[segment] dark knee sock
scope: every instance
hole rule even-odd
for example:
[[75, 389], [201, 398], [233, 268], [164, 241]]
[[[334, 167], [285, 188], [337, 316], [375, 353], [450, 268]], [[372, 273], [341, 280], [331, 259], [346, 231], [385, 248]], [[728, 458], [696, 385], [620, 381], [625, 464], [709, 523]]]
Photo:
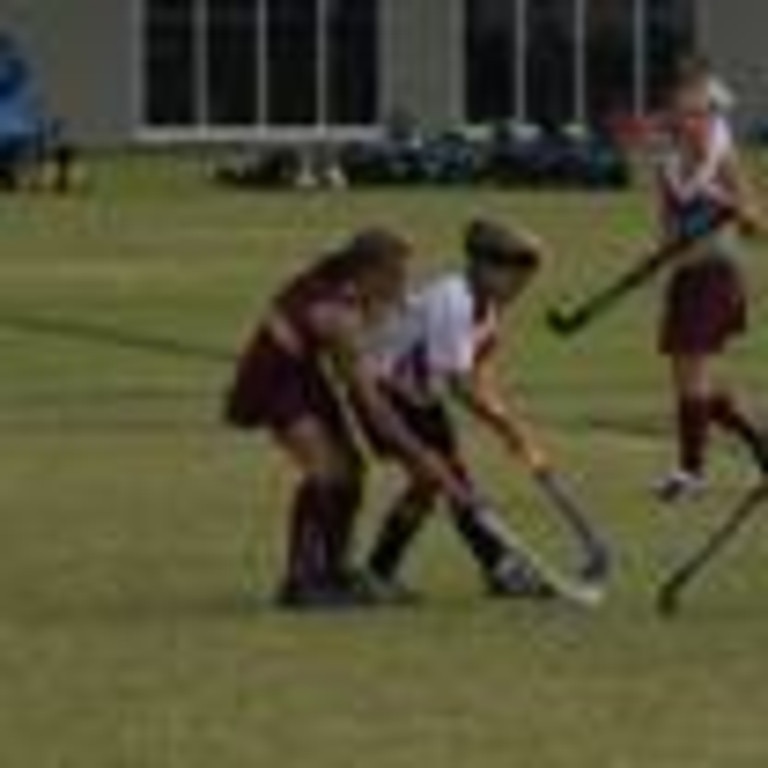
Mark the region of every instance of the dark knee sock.
[[377, 535], [371, 552], [368, 559], [368, 567], [375, 574], [384, 579], [392, 579], [403, 561], [407, 550], [413, 542], [429, 511], [431, 499], [427, 500], [421, 493], [409, 489], [399, 497], [386, 515]]
[[679, 459], [680, 467], [685, 470], [694, 474], [701, 474], [704, 468], [710, 410], [709, 400], [707, 398], [681, 397], [678, 403], [678, 425]]
[[723, 392], [711, 396], [709, 403], [711, 420], [726, 430], [738, 436], [754, 454], [764, 471], [768, 471], [768, 447], [764, 438], [760, 432], [737, 405], [734, 399], [729, 393]]
[[383, 579], [393, 579], [397, 570], [401, 567], [407, 551], [413, 542], [427, 517], [432, 506], [432, 498], [425, 496], [422, 492], [409, 489], [397, 499], [385, 516], [368, 557], [368, 568]]
[[507, 558], [512, 553], [509, 544], [505, 541], [500, 524], [493, 510], [470, 507], [454, 507], [452, 511], [453, 520], [457, 530], [462, 539], [467, 545], [474, 558], [485, 573], [494, 573], [503, 559]]
[[326, 547], [328, 571], [331, 579], [344, 580], [350, 569], [350, 552], [352, 544], [354, 526], [358, 511], [361, 505], [363, 493], [362, 482], [357, 478], [352, 478], [347, 482], [334, 483], [328, 490], [329, 507], [320, 522], [322, 528]]
[[289, 583], [296, 586], [321, 586], [329, 581], [329, 562], [326, 531], [329, 517], [333, 515], [334, 507], [333, 495], [329, 494], [327, 484], [311, 480], [303, 481], [297, 491], [292, 510], [287, 554], [286, 577]]

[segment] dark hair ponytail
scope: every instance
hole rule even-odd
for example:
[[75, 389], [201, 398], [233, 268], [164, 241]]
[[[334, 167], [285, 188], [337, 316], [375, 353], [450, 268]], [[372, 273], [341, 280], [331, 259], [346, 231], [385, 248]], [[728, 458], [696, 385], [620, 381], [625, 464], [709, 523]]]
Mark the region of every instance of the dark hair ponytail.
[[515, 234], [499, 223], [486, 219], [474, 219], [466, 226], [464, 246], [470, 265], [475, 268], [487, 265], [504, 268], [524, 270], [534, 270], [540, 265], [541, 255], [538, 244], [528, 238]]
[[325, 262], [324, 271], [330, 279], [353, 279], [372, 270], [383, 269], [407, 259], [412, 254], [412, 246], [408, 240], [392, 230], [381, 227], [373, 227], [359, 231], [354, 235], [339, 249], [330, 253]]

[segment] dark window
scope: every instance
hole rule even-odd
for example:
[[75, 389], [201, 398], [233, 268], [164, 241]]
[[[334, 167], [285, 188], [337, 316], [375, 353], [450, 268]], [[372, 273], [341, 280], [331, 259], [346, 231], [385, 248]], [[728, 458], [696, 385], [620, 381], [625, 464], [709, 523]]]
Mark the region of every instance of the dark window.
[[465, 9], [466, 21], [466, 87], [465, 100], [468, 119], [473, 123], [509, 117], [515, 113], [516, 55], [516, 0], [466, 0]]
[[650, 107], [655, 108], [661, 104], [682, 58], [692, 52], [695, 42], [695, 0], [647, 0], [648, 15], [647, 42], [648, 52], [647, 85]]
[[328, 65], [327, 74], [328, 113], [327, 117], [330, 123], [363, 125], [375, 122], [377, 118], [378, 48], [378, 0], [327, 0]]
[[197, 110], [194, 73], [196, 49], [195, 43], [194, 6], [193, 0], [148, 0], [145, 21], [145, 78], [146, 88], [144, 109], [147, 123], [157, 126], [190, 125], [197, 121]]
[[527, 73], [528, 112], [531, 119], [544, 125], [558, 126], [573, 119], [575, 112], [576, 73], [575, 68], [575, 33], [576, 27], [575, 0], [535, 0], [528, 5]]
[[587, 5], [587, 58], [588, 114], [592, 120], [598, 121], [611, 114], [632, 112], [635, 104], [635, 0], [590, 0]]
[[207, 99], [208, 109], [207, 122], [216, 125], [247, 125], [255, 123], [257, 119], [258, 58], [257, 53], [257, 0], [208, 0], [207, 54]]
[[317, 50], [317, 0], [271, 0], [268, 4], [268, 62], [269, 66], [268, 111], [268, 123], [275, 125], [303, 125], [315, 123], [318, 115]]

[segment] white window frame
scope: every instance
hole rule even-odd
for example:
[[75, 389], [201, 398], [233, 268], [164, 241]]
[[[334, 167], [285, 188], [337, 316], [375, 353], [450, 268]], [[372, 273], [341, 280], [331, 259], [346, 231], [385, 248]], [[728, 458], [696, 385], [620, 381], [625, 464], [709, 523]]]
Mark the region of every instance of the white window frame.
[[633, 99], [634, 117], [641, 117], [645, 115], [648, 105], [648, 36], [649, 32], [647, 0], [634, 0], [633, 12], [634, 68]]
[[[574, 45], [573, 120], [579, 123], [587, 123], [590, 86], [588, 67], [589, 34], [587, 22], [591, 0], [571, 0], [574, 4]], [[512, 0], [510, 7], [515, 16], [514, 96], [512, 118], [524, 124], [529, 118], [528, 72], [529, 4], [537, 0]], [[648, 107], [648, 0], [632, 0], [633, 23], [632, 27], [633, 91], [631, 100], [634, 113], [639, 116], [644, 115]], [[465, 48], [462, 52], [463, 69], [462, 94], [466, 92], [464, 87], [468, 64]], [[464, 117], [467, 124], [467, 101], [464, 97]], [[462, 12], [462, 17], [467, 25], [466, 13]], [[697, 24], [700, 16], [697, 12]]]
[[131, 42], [130, 49], [130, 102], [129, 111], [133, 138], [137, 138], [140, 128], [144, 124], [147, 89], [145, 73], [146, 67], [146, 41], [145, 37], [146, 17], [146, 11], [145, 0], [131, 0], [129, 17], [131, 26], [129, 33]]
[[587, 61], [588, 41], [587, 37], [588, 0], [574, 0], [574, 93], [573, 120], [578, 124], [586, 124], [588, 115], [588, 84]]
[[[299, 143], [327, 141], [337, 142], [372, 139], [380, 134], [383, 98], [381, 83], [385, 64], [382, 45], [377, 45], [377, 69], [380, 80], [377, 89], [374, 123], [370, 125], [345, 125], [329, 124], [328, 62], [329, 42], [327, 19], [328, 0], [315, 0], [317, 11], [317, 60], [315, 69], [317, 96], [315, 107], [316, 117], [314, 124], [301, 126], [268, 124], [269, 76], [268, 24], [269, 18], [269, 0], [257, 0], [257, 85], [256, 123], [249, 125], [218, 126], [209, 124], [210, 114], [208, 99], [208, 66], [207, 3], [203, 0], [194, 0], [194, 30], [196, 48], [194, 65], [195, 91], [195, 124], [179, 126], [153, 126], [146, 122], [146, 98], [148, 90], [146, 79], [146, 0], [132, 0], [132, 63], [131, 112], [133, 123], [133, 140], [144, 144], [195, 143]], [[376, 0], [377, 35], [383, 32], [382, 17], [384, 0]]]
[[515, 26], [515, 87], [513, 111], [515, 120], [521, 123], [527, 122], [528, 118], [528, 23], [529, 19], [528, 8], [528, 0], [514, 0]]

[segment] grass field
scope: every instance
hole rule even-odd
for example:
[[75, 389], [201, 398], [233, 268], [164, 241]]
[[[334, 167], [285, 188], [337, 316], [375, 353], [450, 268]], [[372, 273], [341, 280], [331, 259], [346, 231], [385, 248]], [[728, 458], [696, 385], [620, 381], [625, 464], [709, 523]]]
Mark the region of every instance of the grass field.
[[[760, 521], [698, 586], [680, 621], [665, 625], [651, 611], [652, 588], [671, 557], [698, 541], [751, 474], [741, 455], [728, 441], [718, 443], [712, 493], [698, 507], [678, 512], [660, 510], [645, 489], [670, 456], [662, 367], [652, 351], [654, 292], [636, 298], [585, 337], [567, 346], [547, 335], [540, 318], [546, 303], [592, 285], [643, 244], [650, 226], [641, 195], [599, 196], [428, 191], [323, 195], [231, 196], [202, 186], [193, 164], [135, 159], [100, 164], [92, 170], [92, 191], [74, 198], [0, 198], [0, 765], [4, 768], [411, 768], [764, 768], [768, 763], [766, 656], [768, 645], [768, 527]], [[422, 608], [360, 615], [293, 617], [278, 614], [267, 604], [281, 552], [287, 475], [280, 459], [254, 439], [231, 434], [219, 425], [220, 396], [231, 371], [215, 354], [234, 350], [273, 287], [316, 248], [366, 221], [391, 221], [411, 233], [425, 254], [425, 272], [456, 258], [459, 222], [479, 211], [524, 221], [547, 237], [557, 255], [519, 317], [509, 369], [554, 448], [617, 541], [622, 563], [606, 607], [589, 616], [558, 607], [490, 603], [480, 595], [474, 573], [446, 526], [435, 520], [412, 560], [410, 575], [429, 597]], [[562, 554], [557, 532], [538, 510], [523, 475], [510, 469], [493, 445], [479, 438], [470, 450], [516, 525], [553, 558]], [[734, 354], [733, 363], [760, 403], [768, 384], [768, 306], [757, 301], [752, 335]], [[768, 250], [755, 248], [750, 268], [758, 300], [768, 288]], [[360, 535], [367, 537], [388, 477], [377, 473]]]

